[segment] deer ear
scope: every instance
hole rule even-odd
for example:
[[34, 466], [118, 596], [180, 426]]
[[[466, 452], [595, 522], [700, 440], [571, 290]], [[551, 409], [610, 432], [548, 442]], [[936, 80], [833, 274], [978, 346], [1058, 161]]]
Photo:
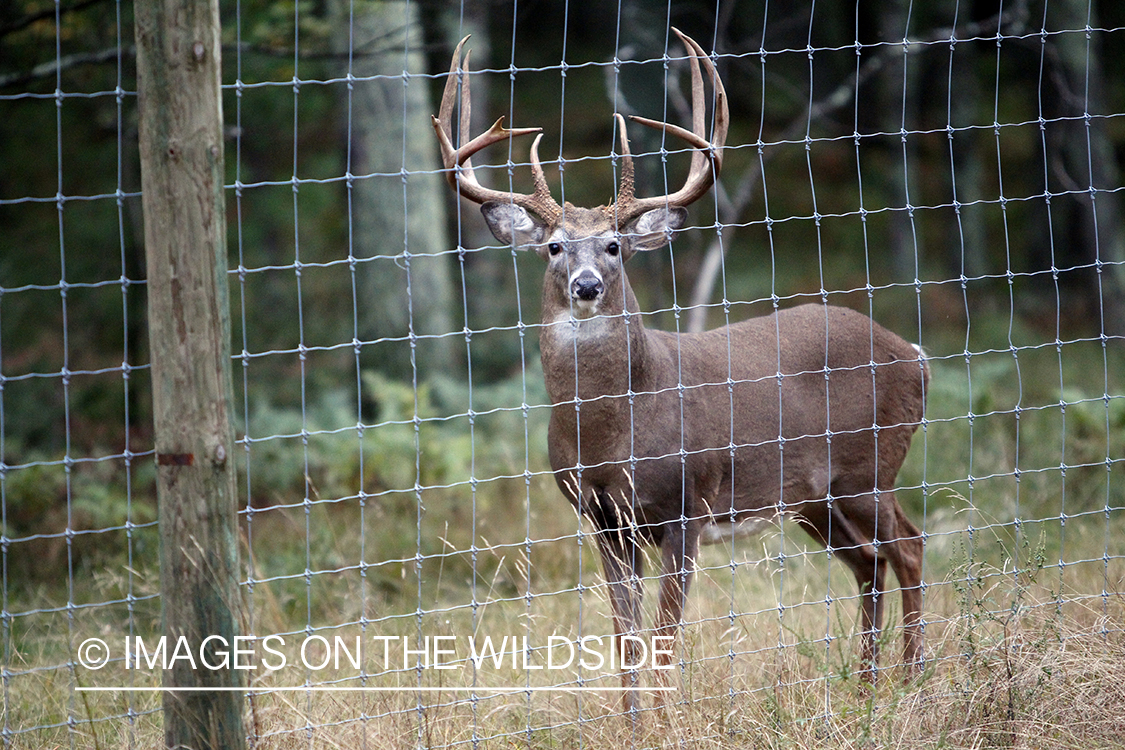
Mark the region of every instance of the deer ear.
[[545, 234], [546, 226], [520, 206], [507, 202], [489, 201], [481, 204], [481, 212], [493, 235], [503, 244], [523, 248], [541, 243]]
[[686, 221], [687, 213], [685, 207], [669, 206], [651, 210], [642, 214], [626, 228], [626, 233], [634, 235], [628, 245], [631, 252], [654, 250], [661, 248], [671, 240]]

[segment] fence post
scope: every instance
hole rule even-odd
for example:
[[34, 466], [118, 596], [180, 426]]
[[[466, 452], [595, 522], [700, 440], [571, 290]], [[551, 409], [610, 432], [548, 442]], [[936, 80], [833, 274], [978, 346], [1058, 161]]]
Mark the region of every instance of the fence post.
[[[231, 407], [230, 333], [223, 184], [224, 171], [220, 77], [220, 26], [217, 0], [146, 0], [135, 5], [140, 147], [159, 517], [163, 625], [169, 652], [184, 638], [198, 660], [218, 664], [223, 643], [213, 639], [202, 656], [201, 643], [209, 636], [220, 636], [233, 652], [239, 614], [236, 496], [233, 461], [234, 435], [229, 416]], [[220, 688], [201, 691], [165, 691], [163, 702], [166, 747], [244, 748], [241, 693], [237, 669], [213, 669], [178, 658], [162, 675], [165, 688]]]

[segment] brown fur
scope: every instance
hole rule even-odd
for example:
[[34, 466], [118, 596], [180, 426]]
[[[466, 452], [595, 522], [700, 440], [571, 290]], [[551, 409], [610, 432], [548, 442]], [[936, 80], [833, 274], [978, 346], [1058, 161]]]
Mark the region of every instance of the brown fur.
[[[729, 117], [722, 83], [701, 46], [678, 32], [688, 50], [692, 74], [692, 131], [639, 118], [635, 121], [673, 133], [696, 149], [684, 188], [665, 196], [636, 199], [624, 120], [619, 117], [623, 174], [617, 202], [593, 209], [557, 204], [549, 193], [534, 141], [530, 155], [536, 191], [525, 195], [486, 189], [474, 177], [470, 157], [482, 148], [538, 129], [506, 130], [498, 123], [473, 140], [462, 126], [459, 149], [454, 149], [452, 116], [462, 44], [455, 51], [440, 110], [434, 122], [450, 184], [463, 196], [479, 203], [491, 231], [503, 244], [534, 249], [546, 263], [540, 343], [546, 383], [553, 406], [549, 432], [549, 456], [559, 487], [581, 513], [595, 524], [619, 642], [630, 664], [637, 661], [630, 641], [619, 636], [640, 631], [641, 543], [660, 546], [662, 568], [656, 631], [672, 637], [678, 629], [703, 530], [788, 515], [850, 567], [860, 588], [864, 663], [874, 675], [888, 562], [898, 578], [904, 610], [904, 662], [915, 666], [921, 661], [921, 534], [899, 508], [892, 487], [922, 417], [929, 374], [921, 351], [859, 313], [836, 307], [809, 304], [704, 333], [681, 334], [645, 329], [623, 265], [635, 252], [661, 248], [684, 225], [687, 205], [706, 193], [719, 173]], [[705, 137], [702, 65], [715, 88], [712, 140]], [[462, 116], [469, 110], [468, 79], [462, 90]], [[635, 705], [634, 693], [626, 692], [626, 707]]]
[[890, 562], [902, 589], [905, 626], [904, 662], [913, 665], [921, 660], [921, 536], [899, 507], [892, 488], [922, 414], [928, 372], [914, 347], [861, 314], [843, 308], [807, 305], [700, 334], [677, 334], [643, 329], [640, 316], [601, 318], [604, 329], [597, 338], [568, 340], [547, 327], [541, 334], [542, 357], [553, 408], [549, 434], [550, 460], [562, 492], [597, 526], [619, 634], [639, 630], [639, 541], [661, 546], [663, 564], [658, 631], [672, 635], [679, 624], [701, 529], [707, 523], [789, 514], [820, 544], [831, 547], [852, 571], [862, 592], [863, 660], [875, 665], [877, 635], [881, 626], [886, 565]]

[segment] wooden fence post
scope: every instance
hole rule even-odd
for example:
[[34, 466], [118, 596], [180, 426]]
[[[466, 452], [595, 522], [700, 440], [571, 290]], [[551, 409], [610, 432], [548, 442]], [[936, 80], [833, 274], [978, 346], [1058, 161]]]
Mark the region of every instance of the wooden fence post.
[[194, 688], [163, 693], [165, 741], [168, 748], [244, 748], [241, 679], [236, 669], [207, 669], [199, 655], [202, 642], [215, 635], [204, 654], [212, 665], [220, 662], [224, 642], [232, 652], [240, 614], [233, 428], [230, 421], [232, 393], [224, 194], [223, 122], [220, 85], [220, 26], [217, 0], [146, 0], [135, 5], [140, 147], [147, 272], [147, 290], [159, 511], [162, 608], [169, 653], [184, 638], [198, 661], [195, 670], [186, 659], [174, 660], [162, 677], [165, 688]]

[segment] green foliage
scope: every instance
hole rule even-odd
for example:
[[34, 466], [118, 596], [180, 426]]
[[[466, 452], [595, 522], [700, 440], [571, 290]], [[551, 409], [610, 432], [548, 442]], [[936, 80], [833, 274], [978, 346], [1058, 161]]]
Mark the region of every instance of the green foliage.
[[[546, 466], [546, 415], [542, 379], [536, 367], [526, 375], [470, 390], [467, 384], [439, 377], [418, 385], [392, 380], [374, 371], [363, 373], [364, 399], [371, 402], [374, 419], [358, 427], [356, 399], [332, 390], [302, 410], [255, 403], [250, 418], [249, 483], [253, 510], [245, 520], [250, 530], [251, 554], [258, 578], [290, 575], [311, 565], [318, 571], [368, 564], [362, 579], [329, 576], [327, 589], [347, 596], [317, 593], [317, 617], [337, 618], [341, 601], [361, 602], [356, 592], [366, 589], [378, 599], [409, 595], [420, 579], [429, 596], [441, 596], [446, 585], [458, 591], [475, 577], [488, 579], [497, 569], [501, 555], [476, 556], [470, 550], [489, 547], [489, 541], [523, 539], [531, 481], [540, 489]], [[301, 578], [276, 583], [269, 595], [275, 602], [304, 609], [310, 592]]]
[[[284, 53], [292, 48], [294, 38], [299, 37], [308, 50], [323, 50], [332, 31], [322, 11], [322, 3], [303, 0], [296, 2], [292, 0], [251, 0], [242, 4], [241, 8], [243, 15], [249, 21], [243, 25], [243, 41], [251, 45]], [[225, 41], [234, 42], [234, 23], [224, 23]]]
[[325, 390], [303, 408], [273, 406], [263, 398], [253, 399], [249, 417], [251, 493], [254, 505], [286, 504], [311, 492], [313, 499], [331, 499], [353, 496], [357, 493], [414, 492], [416, 487], [443, 488], [472, 493], [475, 483], [502, 477], [520, 477], [527, 468], [542, 470], [545, 447], [545, 394], [538, 366], [509, 380], [474, 388], [450, 378], [437, 377], [415, 386], [369, 370], [363, 374], [363, 400], [370, 403], [375, 418], [361, 427], [355, 395], [339, 389]]
[[[34, 450], [20, 453], [25, 463], [16, 468], [8, 468], [4, 476], [5, 537], [8, 541], [7, 558], [11, 575], [8, 594], [18, 598], [42, 585], [59, 587], [72, 575], [87, 575], [105, 569], [119, 570], [131, 558], [137, 569], [155, 568], [158, 555], [158, 536], [155, 527], [134, 528], [155, 522], [154, 472], [151, 462], [134, 460], [133, 468], [126, 469], [122, 458], [75, 462], [68, 467], [65, 461], [52, 460], [48, 455]], [[76, 596], [81, 601], [94, 594], [83, 586]]]
[[[1103, 350], [1096, 341], [1047, 348], [1039, 347], [1016, 352], [997, 350], [989, 353], [931, 361], [932, 375], [927, 408], [928, 423], [915, 437], [910, 457], [899, 478], [902, 485], [952, 488], [989, 521], [1003, 523], [1015, 520], [1058, 518], [1059, 512], [1076, 515], [1125, 506], [1125, 485], [1113, 477], [1120, 473], [1120, 451], [1125, 442], [1125, 398], [1120, 396], [1121, 352]], [[916, 516], [922, 512], [920, 493], [903, 493]], [[940, 496], [928, 504], [927, 513], [936, 520], [944, 511]]]

